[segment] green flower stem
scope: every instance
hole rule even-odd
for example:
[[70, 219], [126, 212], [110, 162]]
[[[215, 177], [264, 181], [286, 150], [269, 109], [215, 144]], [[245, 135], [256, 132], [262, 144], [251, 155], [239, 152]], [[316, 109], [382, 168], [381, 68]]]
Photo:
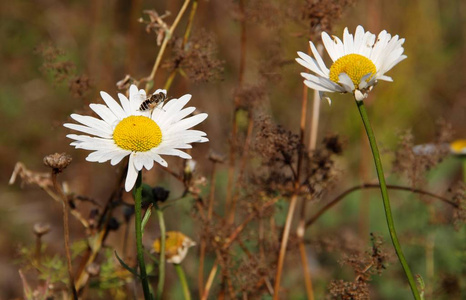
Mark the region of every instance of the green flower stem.
[[184, 297], [185, 300], [191, 300], [191, 297], [185, 274], [180, 264], [174, 264], [176, 272], [177, 272], [180, 282], [182, 286]]
[[385, 180], [380, 156], [376, 141], [365, 107], [363, 101], [356, 101], [357, 106], [365, 128], [367, 134], [374, 159], [380, 186], [384, 207], [388, 227], [394, 248], [406, 275], [414, 297], [416, 300], [420, 300], [421, 298], [411, 271], [402, 251], [396, 232], [391, 210], [389, 198]]
[[462, 155], [461, 160], [462, 160], [463, 170], [463, 182], [466, 183], [466, 155]]
[[142, 173], [140, 170], [139, 172], [135, 187], [135, 225], [136, 235], [137, 257], [140, 270], [140, 277], [142, 284], [144, 295], [144, 300], [151, 300], [152, 298], [149, 287], [144, 259], [144, 254], [142, 240], [142, 193]]
[[160, 209], [157, 205], [156, 207], [156, 211], [159, 222], [160, 232], [161, 236], [160, 243], [160, 247], [159, 270], [159, 280], [157, 288], [157, 299], [161, 299], [162, 297], [163, 290], [164, 286], [165, 274], [165, 253], [166, 235], [166, 231], [163, 213], [162, 209]]

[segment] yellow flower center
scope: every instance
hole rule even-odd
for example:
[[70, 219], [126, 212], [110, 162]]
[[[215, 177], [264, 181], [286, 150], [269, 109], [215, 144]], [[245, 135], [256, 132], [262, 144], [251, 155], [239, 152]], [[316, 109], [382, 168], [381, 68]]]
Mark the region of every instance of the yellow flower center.
[[451, 143], [450, 146], [454, 153], [460, 153], [466, 149], [466, 139], [460, 139]]
[[372, 61], [366, 57], [358, 54], [349, 54], [340, 58], [333, 63], [330, 69], [330, 79], [334, 82], [339, 83], [339, 74], [343, 73], [347, 74], [357, 88], [363, 76], [368, 75], [366, 74], [371, 73], [371, 75], [366, 81], [368, 82], [372, 76], [376, 73], [376, 68]]
[[162, 132], [156, 122], [149, 118], [144, 116], [129, 116], [118, 123], [113, 132], [113, 138], [117, 146], [123, 149], [138, 152], [145, 152], [159, 145], [162, 140]]

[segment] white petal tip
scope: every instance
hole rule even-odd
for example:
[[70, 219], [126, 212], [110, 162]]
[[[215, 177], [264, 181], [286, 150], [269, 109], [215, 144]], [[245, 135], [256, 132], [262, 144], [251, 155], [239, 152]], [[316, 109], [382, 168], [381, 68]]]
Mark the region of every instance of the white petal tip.
[[361, 91], [357, 90], [356, 91], [355, 89], [354, 96], [357, 101], [361, 101], [368, 96], [366, 95], [368, 94], [363, 94]]

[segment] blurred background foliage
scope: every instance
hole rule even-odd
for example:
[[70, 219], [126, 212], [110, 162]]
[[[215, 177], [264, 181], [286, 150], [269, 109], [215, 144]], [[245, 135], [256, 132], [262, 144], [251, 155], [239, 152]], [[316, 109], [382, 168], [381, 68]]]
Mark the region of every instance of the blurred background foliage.
[[[93, 164], [85, 161], [86, 151], [73, 150], [65, 136], [68, 132], [62, 125], [72, 112], [89, 112], [87, 104], [101, 102], [97, 93], [102, 90], [116, 96], [116, 83], [128, 74], [139, 79], [149, 74], [158, 51], [155, 32], [147, 33], [144, 24], [137, 22], [145, 8], [172, 14], [165, 19], [170, 25], [184, 1], [102, 0], [91, 1], [18, 0], [0, 2], [0, 126], [2, 130], [0, 141], [0, 299], [22, 298], [22, 288], [14, 258], [19, 258], [20, 248], [34, 246], [33, 223], [50, 222], [53, 231], [44, 237], [48, 253], [63, 253], [61, 207], [37, 187], [7, 186], [16, 161], [20, 161], [33, 170], [47, 172], [41, 161], [44, 156], [54, 152], [67, 152], [73, 156], [73, 162], [63, 176], [72, 190], [103, 202], [115, 183], [119, 169], [106, 164]], [[415, 145], [433, 142], [439, 129], [438, 121], [443, 120], [451, 124], [451, 138], [466, 138], [466, 95], [465, 82], [466, 58], [466, 2], [459, 0], [419, 0], [409, 1], [356, 0], [352, 1], [327, 1], [329, 5], [340, 5], [342, 17], [331, 21], [331, 33], [340, 37], [345, 26], [353, 33], [358, 23], [375, 34], [383, 29], [406, 38], [405, 51], [408, 58], [388, 73], [394, 83], [381, 82], [368, 98], [369, 112], [388, 173], [388, 182], [410, 186], [409, 180], [390, 172], [401, 133], [411, 129]], [[307, 51], [309, 37], [316, 43], [319, 36], [310, 30], [304, 7], [313, 1], [272, 1], [246, 0], [247, 54], [245, 85], [262, 85], [266, 93], [266, 109], [278, 124], [298, 133], [302, 89], [301, 68], [294, 60], [297, 51]], [[238, 78], [240, 34], [238, 5], [236, 1], [199, 1], [191, 37], [210, 38], [215, 45], [214, 57], [222, 62], [223, 72], [216, 78], [198, 82], [183, 76], [176, 76], [169, 93], [174, 98], [190, 92], [193, 96], [192, 104], [210, 115], [199, 128], [207, 133], [211, 142], [194, 147], [193, 156], [199, 163], [197, 173], [208, 176], [211, 166], [206, 160], [209, 149], [228, 154], [234, 93]], [[397, 226], [412, 269], [423, 276], [437, 299], [460, 299], [457, 292], [448, 297], [444, 289], [466, 289], [465, 234], [464, 228], [457, 232], [449, 225], [440, 224], [432, 210], [445, 209], [442, 205], [427, 206], [418, 196], [403, 192], [392, 192], [392, 200]], [[338, 158], [340, 181], [329, 194], [335, 195], [351, 186], [374, 178], [373, 167], [355, 104], [348, 95], [332, 95], [332, 107], [322, 102], [318, 140], [329, 133], [339, 133], [347, 142], [344, 154]], [[361, 234], [369, 242], [369, 231], [382, 233], [390, 248], [378, 190], [353, 193], [309, 229], [305, 236], [310, 240], [319, 235]], [[338, 265], [339, 253], [314, 255], [312, 272], [317, 295], [326, 295], [330, 279], [351, 278], [351, 272]], [[394, 261], [381, 277], [374, 276], [373, 299], [409, 299], [409, 291], [398, 264]], [[428, 173], [423, 189], [443, 195], [453, 182], [461, 179], [460, 159], [449, 157]], [[167, 211], [168, 228], [180, 230], [197, 239], [198, 235], [190, 217], [191, 204], [187, 202]], [[293, 299], [305, 298], [298, 258], [290, 258], [286, 265], [284, 283]], [[173, 198], [181, 192], [179, 184], [156, 168], [146, 176], [148, 183], [162, 185], [171, 190]], [[186, 270], [193, 287], [196, 282], [196, 255], [194, 250], [188, 256]], [[226, 165], [218, 173], [216, 199], [221, 202], [225, 193]], [[163, 87], [170, 70], [164, 67], [156, 75], [155, 87]], [[75, 221], [71, 234], [72, 242], [82, 239], [84, 234]], [[169, 159], [169, 165], [175, 169], [183, 167], [179, 160]], [[146, 233], [147, 242], [159, 236], [155, 229]], [[171, 269], [168, 285], [176, 288], [175, 274]], [[425, 268], [434, 259], [435, 273], [429, 275]], [[119, 248], [116, 235], [107, 242]], [[433, 256], [426, 256], [427, 247], [433, 247]], [[164, 64], [169, 65], [170, 53], [164, 56]], [[186, 26], [186, 16], [179, 27]], [[363, 212], [370, 212], [368, 219]]]

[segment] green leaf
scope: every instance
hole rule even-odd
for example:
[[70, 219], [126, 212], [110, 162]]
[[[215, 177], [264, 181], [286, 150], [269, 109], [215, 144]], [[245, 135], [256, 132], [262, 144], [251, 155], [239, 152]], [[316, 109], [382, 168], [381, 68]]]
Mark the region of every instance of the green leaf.
[[153, 205], [151, 204], [148, 209], [147, 209], [142, 221], [141, 226], [142, 231], [144, 234], [144, 229], [147, 223], [148, 222], [152, 212], [152, 207]]
[[121, 265], [123, 267], [135, 276], [139, 278], [140, 278], [139, 274], [137, 272], [134, 268], [129, 267], [118, 255], [116, 251], [114, 251], [114, 253], [116, 257]]

